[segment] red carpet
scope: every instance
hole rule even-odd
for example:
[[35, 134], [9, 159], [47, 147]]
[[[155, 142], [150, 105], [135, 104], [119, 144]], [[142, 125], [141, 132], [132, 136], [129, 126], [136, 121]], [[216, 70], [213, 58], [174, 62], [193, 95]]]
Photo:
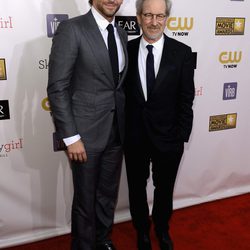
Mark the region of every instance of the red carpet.
[[[174, 243], [175, 250], [250, 250], [250, 194], [243, 195], [212, 202], [202, 204], [174, 211], [171, 223], [171, 233]], [[136, 237], [135, 232], [130, 222], [126, 222], [125, 223], [115, 224], [112, 237], [117, 250], [136, 250]], [[30, 244], [9, 248], [5, 248], [5, 250], [70, 250], [70, 236], [66, 235]], [[153, 250], [158, 250], [157, 241], [152, 230], [151, 234], [153, 243]]]

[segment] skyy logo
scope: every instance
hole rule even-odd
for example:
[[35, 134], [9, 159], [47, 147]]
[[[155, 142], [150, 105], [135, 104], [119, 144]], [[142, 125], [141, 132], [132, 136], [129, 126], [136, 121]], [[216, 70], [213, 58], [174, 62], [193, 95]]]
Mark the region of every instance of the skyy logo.
[[227, 100], [236, 99], [237, 91], [237, 82], [233, 82], [229, 83], [224, 83], [223, 96], [223, 100]]
[[68, 19], [68, 15], [66, 14], [47, 14], [47, 18], [46, 16], [47, 22], [47, 36], [49, 37], [53, 37], [55, 32], [57, 28], [60, 23], [61, 22]]

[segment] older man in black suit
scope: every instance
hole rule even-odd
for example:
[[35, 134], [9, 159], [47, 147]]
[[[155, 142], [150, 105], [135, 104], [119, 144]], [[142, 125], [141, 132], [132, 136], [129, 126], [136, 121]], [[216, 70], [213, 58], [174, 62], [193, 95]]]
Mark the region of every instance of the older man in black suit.
[[138, 250], [151, 250], [151, 244], [149, 236], [150, 223], [146, 189], [147, 183], [150, 173], [150, 163], [152, 163], [152, 175], [154, 187], [154, 194], [152, 216], [156, 233], [159, 239], [159, 243], [162, 250], [173, 249], [173, 244], [169, 234], [169, 222], [173, 208], [173, 192], [175, 180], [184, 149], [184, 142], [188, 141], [192, 128], [193, 114], [192, 107], [194, 96], [194, 68], [191, 49], [186, 45], [168, 37], [163, 33], [170, 10], [170, 2], [166, 0], [136, 0], [137, 18], [143, 32], [142, 36], [128, 43], [129, 63], [128, 75], [126, 82], [126, 111], [127, 115], [126, 119], [125, 155], [129, 192], [130, 210], [134, 225], [138, 234]]
[[67, 152], [72, 166], [74, 190], [74, 196], [72, 208], [72, 250], [114, 250], [115, 248], [109, 237], [113, 222], [115, 206], [117, 199], [122, 160], [122, 145], [124, 137], [125, 97], [123, 84], [127, 68], [127, 55], [126, 48], [127, 36], [125, 31], [114, 24], [114, 16], [122, 3], [122, 0], [90, 0], [91, 9], [87, 14], [71, 19], [60, 24], [54, 37], [50, 56], [48, 90], [48, 95], [58, 136], [63, 139], [67, 147]]

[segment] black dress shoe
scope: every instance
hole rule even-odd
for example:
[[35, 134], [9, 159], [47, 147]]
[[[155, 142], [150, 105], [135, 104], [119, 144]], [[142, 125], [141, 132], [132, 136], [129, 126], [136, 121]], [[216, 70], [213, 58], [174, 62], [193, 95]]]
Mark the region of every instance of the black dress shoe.
[[96, 250], [116, 250], [116, 249], [112, 243], [102, 243], [104, 244], [99, 244], [96, 246]]
[[159, 240], [160, 249], [163, 250], [173, 250], [173, 243], [168, 233], [166, 232], [167, 233], [162, 233], [157, 235]]
[[151, 244], [150, 238], [148, 233], [138, 233], [137, 238], [137, 240], [138, 250], [150, 250], [152, 249]]

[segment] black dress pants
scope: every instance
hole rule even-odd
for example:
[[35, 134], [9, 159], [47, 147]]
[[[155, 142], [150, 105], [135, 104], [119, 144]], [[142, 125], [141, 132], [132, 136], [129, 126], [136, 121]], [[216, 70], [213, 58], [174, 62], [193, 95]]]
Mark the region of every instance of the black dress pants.
[[150, 175], [150, 166], [152, 166], [152, 177], [154, 188], [153, 208], [152, 213], [152, 219], [157, 233], [167, 232], [169, 228], [168, 224], [173, 210], [173, 191], [177, 173], [184, 149], [183, 143], [173, 143], [173, 145], [167, 149], [159, 150], [151, 144], [149, 140], [144, 140], [142, 144], [134, 143], [136, 144], [127, 144], [125, 147], [125, 158], [129, 191], [130, 212], [132, 217], [133, 223], [138, 232], [148, 233], [150, 228], [149, 209], [147, 201], [147, 192], [146, 190], [148, 179]]
[[72, 208], [72, 250], [91, 250], [95, 249], [96, 244], [104, 243], [108, 241], [112, 226], [113, 225], [114, 213], [117, 201], [120, 178], [123, 153], [117, 129], [117, 124], [114, 123], [109, 140], [108, 144], [102, 152], [93, 152], [87, 151], [87, 155], [88, 159], [86, 163], [72, 162], [73, 183], [74, 187], [74, 194]]

